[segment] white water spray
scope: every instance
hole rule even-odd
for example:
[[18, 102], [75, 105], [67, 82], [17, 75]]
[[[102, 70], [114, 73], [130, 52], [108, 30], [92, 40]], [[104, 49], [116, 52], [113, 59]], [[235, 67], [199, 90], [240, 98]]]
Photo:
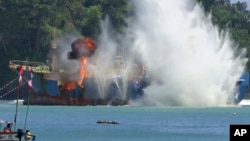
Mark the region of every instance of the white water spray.
[[93, 57], [91, 58], [93, 61], [95, 65], [92, 65], [91, 67], [92, 69], [88, 72], [96, 78], [97, 83], [98, 87], [98, 91], [100, 92], [100, 98], [104, 98], [107, 96], [105, 95], [107, 79], [113, 77], [114, 73], [112, 68], [113, 68], [113, 58], [116, 52], [117, 45], [113, 39], [112, 41], [112, 32], [110, 31], [113, 31], [108, 19], [108, 17], [106, 20], [101, 23], [101, 33], [98, 39], [97, 40], [97, 50]]
[[132, 2], [135, 4], [136, 21], [130, 24], [131, 29], [127, 36], [133, 36], [135, 42], [131, 45], [133, 50], [138, 54], [140, 54], [153, 80], [152, 84], [145, 90], [147, 99], [157, 105], [199, 106], [213, 106], [226, 104], [235, 91], [235, 84], [237, 80], [243, 72], [247, 60], [244, 55], [246, 51], [238, 49], [237, 45], [232, 41], [226, 31], [219, 31], [217, 27], [212, 24], [211, 17], [205, 14], [200, 6], [191, 1], [177, 0], [172, 1], [160, 0], [136, 0]]
[[[100, 98], [106, 98], [109, 93], [106, 93], [107, 88], [108, 84], [108, 80], [112, 80], [118, 89], [119, 93], [115, 98], [124, 99], [126, 98], [125, 94], [126, 94], [127, 81], [128, 67], [121, 68], [116, 65], [122, 65], [123, 58], [117, 58], [119, 54], [118, 50], [120, 46], [118, 43], [119, 37], [117, 37], [117, 33], [115, 33], [111, 25], [108, 16], [101, 24], [101, 33], [97, 40], [97, 50], [93, 57], [91, 57], [95, 65], [91, 65], [90, 69], [89, 71], [92, 76], [94, 76], [98, 86], [98, 90], [100, 93]], [[119, 81], [121, 77], [123, 82], [121, 86], [120, 87]]]
[[56, 55], [57, 53], [58, 65], [59, 68], [64, 70], [64, 75], [62, 75], [60, 76], [62, 80], [67, 80], [77, 81], [79, 77], [74, 75], [69, 78], [68, 76], [69, 76], [75, 73], [79, 73], [80, 68], [79, 63], [79, 61], [75, 60], [69, 60], [68, 57], [68, 52], [71, 51], [71, 43], [78, 38], [81, 37], [80, 35], [75, 32], [70, 34], [69, 34], [57, 39], [56, 40], [57, 50]]

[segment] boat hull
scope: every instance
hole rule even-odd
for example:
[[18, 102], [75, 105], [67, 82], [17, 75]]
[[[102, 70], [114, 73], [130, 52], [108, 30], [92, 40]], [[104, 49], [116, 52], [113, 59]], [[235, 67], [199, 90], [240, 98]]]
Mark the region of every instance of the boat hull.
[[[81, 85], [75, 85], [73, 89], [64, 89], [64, 85], [68, 82], [64, 80], [65, 73], [60, 71], [54, 72], [44, 65], [40, 65], [37, 67], [23, 66], [25, 72], [24, 77], [26, 82], [32, 80], [32, 89], [30, 89], [30, 96], [24, 100], [23, 104], [38, 105], [101, 105], [127, 105], [130, 100], [136, 100], [141, 98], [144, 94], [144, 89], [149, 85], [151, 81], [149, 77], [143, 73], [139, 73], [139, 75], [134, 76], [129, 79], [127, 78], [123, 78], [117, 75], [111, 78], [106, 78], [101, 80], [101, 81], [94, 77], [90, 77], [84, 78]], [[237, 82], [238, 89], [235, 91], [234, 100], [234, 104], [236, 105], [240, 103], [245, 97], [249, 90], [249, 72], [244, 72]], [[10, 68], [11, 68], [17, 71], [20, 66], [19, 64], [11, 65], [14, 63], [10, 63]], [[34, 71], [32, 78], [30, 71], [31, 67]], [[233, 102], [230, 96], [230, 104]]]
[[[83, 82], [83, 88], [78, 86], [73, 90], [67, 91], [62, 91], [60, 88], [60, 81], [58, 80], [44, 79], [42, 74], [36, 73], [32, 79], [33, 85], [32, 94], [31, 94], [29, 102], [30, 105], [77, 105], [81, 106], [90, 105], [127, 105], [130, 100], [136, 100], [141, 98], [144, 94], [144, 89], [150, 84], [150, 80], [146, 76], [142, 76], [139, 80], [131, 80], [123, 81], [122, 78], [111, 79], [107, 79], [105, 85], [104, 90], [101, 92], [97, 82], [95, 78], [86, 78]], [[238, 89], [235, 96], [234, 103], [236, 105], [240, 103], [245, 97], [249, 90], [249, 73], [247, 72], [240, 77], [238, 84]], [[23, 104], [28, 104], [27, 98], [25, 99]]]
[[[62, 82], [59, 78], [61, 77], [50, 77], [53, 76], [59, 76], [59, 74], [56, 75], [54, 74], [50, 76], [47, 74], [38, 73], [34, 73], [32, 80], [32, 88], [30, 93], [29, 102], [26, 98], [22, 104], [37, 105], [77, 105], [81, 106], [90, 105], [124, 105], [128, 104], [129, 100], [137, 99], [143, 95], [143, 89], [148, 85], [148, 81], [146, 81], [146, 77], [141, 77], [141, 79], [136, 81], [132, 80], [128, 80], [124, 81], [121, 77], [107, 78], [105, 81], [104, 85], [101, 89], [99, 84], [96, 79], [91, 77], [85, 78], [82, 83], [83, 87], [76, 85], [75, 89], [70, 90], [66, 90], [62, 89]], [[28, 82], [29, 79], [29, 71], [25, 72], [25, 77]]]
[[17, 132], [13, 132], [7, 133], [0, 132], [0, 141], [19, 141], [19, 139], [15, 136], [17, 136]]
[[249, 80], [250, 82], [249, 77], [249, 72], [245, 72], [245, 74], [244, 72], [238, 81], [237, 84], [238, 90], [236, 92], [234, 103], [236, 105], [237, 105], [245, 98], [247, 93], [249, 93]]
[[[18, 137], [17, 136], [18, 133], [16, 132], [10, 132], [8, 133], [0, 132], [0, 141], [19, 141]], [[35, 140], [36, 139], [32, 138], [28, 140], [27, 139], [25, 140], [25, 138], [23, 135], [21, 140], [23, 141], [35, 141]]]

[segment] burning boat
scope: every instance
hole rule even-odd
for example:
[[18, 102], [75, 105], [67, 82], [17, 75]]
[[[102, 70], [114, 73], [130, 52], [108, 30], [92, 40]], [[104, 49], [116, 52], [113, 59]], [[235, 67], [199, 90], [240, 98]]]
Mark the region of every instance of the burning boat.
[[[73, 72], [68, 71], [64, 66], [59, 65], [56, 45], [52, 43], [52, 64], [46, 63], [12, 60], [9, 63], [9, 67], [23, 75], [24, 79], [28, 82], [30, 88], [32, 88], [32, 93], [29, 99], [29, 105], [104, 105], [124, 105], [128, 104], [130, 100], [136, 100], [141, 98], [144, 94], [144, 88], [148, 86], [152, 80], [150, 80], [146, 72], [147, 69], [140, 63], [131, 63], [124, 61], [123, 56], [121, 55], [114, 56], [112, 62], [111, 60], [112, 67], [107, 67], [109, 71], [104, 71], [104, 73], [94, 73], [100, 70], [104, 70], [105, 64], [101, 66], [99, 62], [103, 63], [103, 61], [95, 61], [91, 60], [96, 51], [96, 43], [90, 38], [87, 37], [82, 39], [78, 39], [72, 42], [71, 46], [71, 50], [67, 55], [68, 60], [77, 62], [77, 71]], [[245, 72], [240, 78], [237, 83], [237, 89], [234, 96], [234, 102], [237, 106], [249, 91], [249, 73]], [[94, 64], [91, 69], [87, 68], [89, 63]], [[28, 104], [28, 100], [24, 100], [24, 104]], [[127, 69], [125, 76], [123, 71]]]
[[[48, 64], [39, 62], [12, 60], [9, 63], [9, 67], [14, 70], [19, 71], [24, 71], [23, 76], [24, 78], [32, 89], [32, 93], [29, 99], [29, 104], [32, 105], [123, 105], [128, 104], [128, 101], [132, 99], [134, 100], [137, 99], [143, 95], [143, 89], [148, 85], [149, 81], [144, 67], [136, 65], [137, 71], [138, 73], [130, 75], [129, 78], [125, 78], [119, 74], [119, 70], [123, 68], [124, 65], [127, 65], [122, 58], [122, 56], [115, 56], [114, 61], [114, 70], [116, 70], [111, 77], [107, 75], [108, 77], [103, 78], [104, 85], [100, 85], [98, 78], [88, 72], [86, 66], [88, 62], [91, 57], [95, 52], [96, 48], [94, 41], [90, 38], [86, 37], [87, 38], [79, 39], [75, 40], [71, 45], [71, 52], [68, 52], [68, 59], [73, 60], [77, 62], [79, 67], [78, 71], [73, 73], [68, 72], [58, 65], [58, 60], [57, 56], [56, 45], [52, 43], [52, 63]], [[24, 104], [27, 104], [27, 100], [24, 100]], [[94, 68], [98, 70], [98, 67]]]

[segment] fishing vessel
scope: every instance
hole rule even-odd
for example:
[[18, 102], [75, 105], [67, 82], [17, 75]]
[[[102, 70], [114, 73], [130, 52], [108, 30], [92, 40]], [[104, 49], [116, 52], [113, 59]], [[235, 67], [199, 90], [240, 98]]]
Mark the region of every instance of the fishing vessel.
[[[71, 52], [68, 53], [68, 59], [71, 60], [77, 61], [79, 66], [78, 71], [70, 72], [62, 66], [58, 64], [58, 54], [56, 44], [52, 44], [52, 64], [47, 63], [27, 61], [13, 60], [9, 61], [9, 67], [15, 71], [19, 72], [24, 71], [24, 78], [32, 89], [31, 96], [27, 99], [30, 99], [29, 105], [107, 105], [127, 105], [130, 100], [136, 100], [141, 98], [144, 94], [144, 89], [151, 83], [150, 77], [148, 76], [146, 67], [141, 64], [129, 63], [124, 60], [122, 55], [114, 56], [114, 60], [111, 61], [112, 65], [109, 71], [106, 72], [100, 76], [95, 73], [90, 73], [90, 71], [94, 72], [103, 68], [97, 65], [99, 63], [94, 62], [94, 69], [91, 70], [87, 69], [87, 64], [95, 52], [96, 48], [94, 41], [87, 37], [82, 39], [78, 39], [72, 42], [71, 47]], [[237, 83], [237, 91], [235, 92], [234, 103], [237, 105], [245, 96], [249, 90], [249, 73], [245, 72], [239, 79]], [[122, 71], [127, 68], [130, 68], [129, 72], [125, 72], [128, 74], [124, 76]], [[23, 104], [28, 104], [26, 98]]]
[[[94, 74], [89, 73], [89, 70], [87, 70], [86, 65], [91, 57], [94, 53], [96, 48], [94, 42], [89, 38], [75, 40], [71, 45], [72, 51], [68, 53], [68, 58], [79, 63], [79, 69], [75, 72], [71, 73], [64, 67], [58, 64], [57, 50], [56, 45], [52, 45], [52, 59], [51, 64], [39, 62], [12, 60], [9, 63], [9, 68], [17, 72], [24, 71], [24, 78], [32, 89], [29, 105], [34, 105], [102, 105], [124, 105], [128, 104], [128, 101], [137, 99], [143, 95], [143, 89], [150, 83], [149, 78], [146, 73], [146, 68], [142, 65], [134, 64], [129, 64], [119, 55], [114, 56], [114, 59], [111, 63], [113, 64], [109, 71], [104, 76], [98, 77]], [[133, 66], [132, 72], [127, 75], [126, 77], [121, 75], [121, 71], [129, 65]], [[99, 65], [95, 65], [93, 71], [100, 69]], [[27, 104], [27, 99], [25, 99], [23, 104]], [[29, 76], [32, 75], [32, 78]]]

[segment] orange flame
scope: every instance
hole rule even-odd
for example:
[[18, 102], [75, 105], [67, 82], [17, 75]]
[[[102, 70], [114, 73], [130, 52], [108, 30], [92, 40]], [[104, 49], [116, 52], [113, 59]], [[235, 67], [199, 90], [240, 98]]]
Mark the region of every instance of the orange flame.
[[80, 73], [78, 81], [78, 85], [81, 87], [83, 87], [83, 83], [82, 85], [84, 78], [88, 77], [88, 75], [86, 67], [87, 62], [88, 58], [86, 57], [82, 57], [79, 59], [80, 65]]
[[95, 44], [93, 40], [91, 38], [87, 37], [83, 39], [83, 43], [90, 49], [94, 50], [95, 48]]
[[74, 82], [70, 81], [67, 81], [64, 85], [62, 89], [66, 91], [74, 90], [76, 88]]
[[[73, 57], [74, 59], [78, 59], [80, 67], [78, 80], [73, 82], [74, 81], [67, 81], [62, 88], [62, 89], [67, 91], [74, 90], [76, 88], [76, 84], [77, 85], [83, 88], [84, 87], [83, 82], [86, 77], [89, 77], [88, 74], [86, 67], [87, 61], [88, 61], [88, 57], [91, 57], [95, 51], [96, 47], [94, 42], [91, 38], [87, 37], [85, 38], [79, 41], [79, 39], [73, 42], [71, 46], [72, 49], [73, 50], [71, 51], [75, 53], [72, 55], [76, 55], [78, 57]], [[78, 54], [81, 55], [82, 56], [80, 58], [77, 54], [77, 50], [78, 52], [79, 48], [81, 48], [84, 47], [89, 51], [87, 55], [86, 54], [82, 54], [84, 55]], [[83, 44], [85, 45], [82, 45]]]
[[[87, 57], [80, 57], [79, 61], [80, 65], [80, 73], [79, 77], [78, 82], [77, 82], [80, 87], [84, 87], [83, 85], [83, 81], [87, 76], [88, 78], [88, 73], [86, 67], [86, 66], [88, 59]], [[93, 53], [91, 53], [92, 55], [95, 50], [95, 44], [93, 40], [91, 38], [87, 37], [83, 39], [83, 42], [90, 51], [91, 52]]]

